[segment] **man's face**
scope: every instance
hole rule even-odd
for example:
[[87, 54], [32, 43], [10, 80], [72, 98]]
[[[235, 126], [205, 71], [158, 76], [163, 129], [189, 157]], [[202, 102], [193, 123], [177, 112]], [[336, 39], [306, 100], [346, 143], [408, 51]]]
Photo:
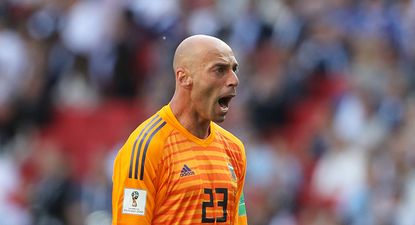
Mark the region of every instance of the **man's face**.
[[191, 94], [191, 101], [196, 112], [201, 119], [217, 122], [223, 122], [228, 111], [230, 101], [236, 94], [236, 88], [239, 82], [236, 73], [238, 65], [232, 50], [227, 46], [220, 46], [204, 52], [201, 54], [199, 59], [195, 60], [195, 63], [192, 75], [193, 79], [193, 84]]

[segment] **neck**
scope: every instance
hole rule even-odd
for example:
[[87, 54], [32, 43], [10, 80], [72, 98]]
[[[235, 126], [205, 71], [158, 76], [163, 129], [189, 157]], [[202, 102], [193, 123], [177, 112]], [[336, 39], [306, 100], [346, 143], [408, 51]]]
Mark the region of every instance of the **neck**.
[[204, 139], [208, 137], [210, 132], [209, 127], [210, 129], [210, 121], [200, 118], [200, 117], [196, 110], [194, 110], [192, 106], [188, 107], [190, 106], [186, 103], [191, 101], [183, 101], [178, 99], [174, 95], [170, 103], [170, 106], [173, 113], [182, 126], [192, 134], [200, 139]]

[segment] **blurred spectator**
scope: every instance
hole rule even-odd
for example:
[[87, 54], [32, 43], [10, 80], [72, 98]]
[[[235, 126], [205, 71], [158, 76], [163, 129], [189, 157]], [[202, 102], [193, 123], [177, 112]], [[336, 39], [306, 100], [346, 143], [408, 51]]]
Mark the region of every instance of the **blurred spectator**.
[[13, 29], [15, 28], [6, 27], [0, 23], [0, 47], [0, 144], [5, 144], [6, 140], [15, 133], [17, 118], [19, 113], [16, 104], [18, 100], [23, 94], [23, 90], [25, 86], [25, 82], [30, 78], [30, 63], [26, 44], [23, 39], [20, 33]]
[[71, 178], [70, 166], [62, 149], [58, 146], [50, 142], [46, 142], [39, 146], [41, 148], [34, 157], [35, 166], [38, 170], [38, 174], [39, 180], [35, 182], [30, 198], [32, 205], [33, 219], [35, 224], [83, 224], [83, 220], [84, 216], [81, 211], [80, 188], [78, 184], [74, 182]]
[[[364, 210], [360, 208], [356, 209], [352, 208], [362, 206], [361, 197], [365, 194], [366, 188], [366, 176], [367, 160], [365, 150], [352, 145], [348, 146], [344, 141], [334, 136], [332, 139], [332, 143], [329, 149], [317, 163], [312, 180], [314, 198], [318, 201], [330, 204], [329, 208], [334, 213], [336, 213], [338, 218], [347, 224], [350, 215], [354, 210]], [[361, 213], [360, 211], [356, 213]]]
[[16, 166], [15, 160], [10, 154], [3, 152], [0, 155], [0, 223], [3, 224], [17, 225], [18, 224], [27, 225], [31, 224], [31, 217], [28, 210], [23, 206], [19, 202], [17, 199], [26, 195], [26, 193], [20, 193], [17, 191], [23, 183], [19, 175], [19, 169], [17, 164]]

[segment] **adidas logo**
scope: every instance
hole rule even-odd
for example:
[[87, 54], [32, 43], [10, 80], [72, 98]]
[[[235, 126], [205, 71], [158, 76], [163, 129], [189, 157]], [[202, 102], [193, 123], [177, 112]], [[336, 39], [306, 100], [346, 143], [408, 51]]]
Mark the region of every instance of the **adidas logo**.
[[189, 176], [195, 175], [195, 172], [193, 171], [185, 164], [182, 169], [180, 173], [180, 177]]

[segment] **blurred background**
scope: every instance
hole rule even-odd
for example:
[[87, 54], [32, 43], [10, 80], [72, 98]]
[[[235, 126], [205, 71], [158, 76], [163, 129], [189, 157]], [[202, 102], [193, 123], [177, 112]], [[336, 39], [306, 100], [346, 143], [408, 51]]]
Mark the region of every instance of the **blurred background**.
[[223, 39], [233, 48], [240, 64], [238, 97], [231, 103], [231, 111], [223, 125], [245, 142], [248, 163], [245, 193], [249, 224], [256, 225], [415, 225], [415, 47], [415, 0], [177, 0], [0, 0], [0, 225], [110, 224], [112, 162], [118, 149], [136, 126], [170, 100], [174, 89], [172, 57], [177, 44], [190, 34], [210, 34]]

